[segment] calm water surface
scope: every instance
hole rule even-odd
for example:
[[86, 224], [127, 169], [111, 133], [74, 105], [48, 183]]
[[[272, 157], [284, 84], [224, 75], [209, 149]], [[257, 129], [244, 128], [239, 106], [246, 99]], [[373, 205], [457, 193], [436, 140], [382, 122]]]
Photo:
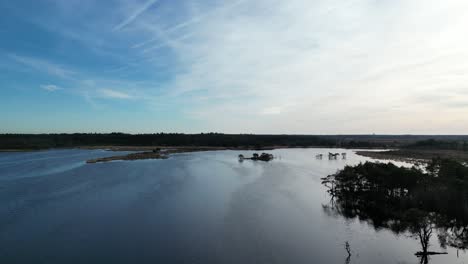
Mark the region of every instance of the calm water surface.
[[[320, 179], [342, 168], [347, 164], [356, 164], [367, 159], [347, 150], [332, 150], [349, 153], [346, 160], [315, 160], [315, 154], [328, 153], [329, 149], [281, 149], [270, 152], [279, 158], [269, 162], [237, 161], [237, 154], [251, 155], [249, 151], [217, 151], [174, 155], [168, 160], [123, 161], [95, 164], [84, 164], [87, 159], [117, 154], [100, 150], [58, 150], [27, 153], [0, 153], [0, 263], [316, 263], [320, 264], [339, 263], [420, 263], [414, 253], [421, 250], [417, 240], [409, 235], [396, 235], [387, 229], [376, 230], [371, 224], [328, 214], [322, 208], [331, 201]], [[429, 263], [468, 263], [468, 257], [465, 252], [450, 248], [440, 249], [436, 235], [431, 240], [431, 251], [448, 251], [448, 255], [430, 257]], [[348, 240], [353, 255], [348, 260], [344, 246]]]

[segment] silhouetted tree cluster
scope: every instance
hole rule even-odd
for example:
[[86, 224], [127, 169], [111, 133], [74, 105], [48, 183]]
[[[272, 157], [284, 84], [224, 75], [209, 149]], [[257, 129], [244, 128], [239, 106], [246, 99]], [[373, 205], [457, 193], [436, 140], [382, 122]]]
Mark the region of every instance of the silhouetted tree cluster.
[[323, 184], [329, 187], [329, 192], [332, 197], [331, 205], [325, 205], [324, 208], [328, 213], [341, 215], [347, 218], [356, 218], [370, 223], [376, 228], [387, 228], [397, 233], [404, 232], [412, 232], [420, 241], [423, 250], [417, 254], [428, 255], [428, 242], [433, 230], [437, 230], [441, 246], [451, 246], [465, 249], [468, 245], [468, 167], [456, 161], [447, 159], [434, 159], [424, 168], [411, 167], [413, 168], [398, 167], [391, 163], [378, 163], [368, 162], [353, 166], [347, 166], [342, 170], [323, 179]]

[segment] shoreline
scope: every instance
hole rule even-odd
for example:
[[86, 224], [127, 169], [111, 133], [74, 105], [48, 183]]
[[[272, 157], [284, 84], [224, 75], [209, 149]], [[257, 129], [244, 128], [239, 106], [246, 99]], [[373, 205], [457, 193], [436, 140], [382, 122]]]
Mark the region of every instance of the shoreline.
[[248, 146], [244, 147], [223, 147], [201, 146], [79, 146], [78, 149], [96, 150], [101, 149], [109, 151], [151, 151], [157, 149], [168, 151], [179, 151], [184, 152], [203, 151], [207, 151], [214, 150], [212, 151], [221, 150], [270, 150], [280, 148], [292, 148], [287, 146], [275, 146], [263, 147], [257, 148]]
[[[130, 151], [135, 152], [124, 155], [120, 155], [102, 158], [87, 160], [86, 163], [90, 164], [121, 160], [125, 160], [129, 161], [134, 160], [157, 159], [167, 159], [173, 154], [194, 152], [215, 151], [230, 150], [261, 151], [265, 151], [279, 149], [309, 148], [328, 148], [321, 146], [311, 146], [307, 147], [289, 146], [280, 146], [256, 147], [251, 146], [235, 147], [217, 147], [195, 146], [175, 146], [170, 147], [166, 146], [90, 146], [92, 147], [87, 146], [83, 147], [79, 147], [79, 149], [104, 149], [108, 151]], [[327, 147], [330, 148], [338, 148], [336, 147]]]
[[136, 152], [127, 154], [101, 158], [87, 160], [86, 163], [90, 164], [113, 161], [121, 160], [125, 160], [129, 161], [134, 160], [157, 159], [167, 159], [170, 155], [174, 154], [196, 152], [212, 151], [229, 150], [243, 150], [258, 151], [271, 150], [279, 148], [288, 148], [283, 146], [271, 147], [258, 148], [250, 147], [238, 147], [234, 148], [226, 147], [191, 147], [187, 146], [175, 147], [168, 147], [146, 146], [135, 147], [123, 146], [114, 146], [109, 148], [97, 147], [80, 147], [80, 149], [105, 149], [108, 151], [138, 151]]
[[[312, 149], [322, 148], [341, 149], [353, 149], [357, 155], [368, 157], [374, 159], [415, 163], [426, 163], [435, 158], [450, 158], [465, 162], [468, 161], [468, 152], [456, 150], [439, 150], [417, 149], [396, 149], [378, 150], [374, 148], [347, 148], [337, 147], [315, 146], [288, 146], [280, 145], [260, 147], [251, 146], [231, 147], [195, 146], [118, 146], [100, 145], [98, 146], [79, 146], [68, 148], [54, 148], [57, 150], [73, 149], [96, 150], [101, 150], [117, 152], [122, 151], [131, 153], [87, 160], [86, 163], [90, 164], [120, 160], [125, 161], [153, 159], [168, 159], [172, 154], [209, 151], [232, 150], [259, 151], [264, 151], [278, 149], [311, 148]], [[0, 149], [0, 152], [10, 153], [31, 152], [43, 151], [52, 149]]]
[[165, 148], [145, 146], [139, 147], [133, 147], [123, 146], [117, 147], [116, 146], [109, 148], [96, 147], [90, 148], [86, 148], [81, 147], [80, 149], [105, 149], [108, 151], [137, 151], [137, 152], [124, 155], [120, 155], [101, 158], [87, 160], [86, 163], [90, 164], [94, 163], [105, 162], [120, 160], [133, 160], [156, 159], [167, 159], [172, 154], [194, 152], [203, 151], [207, 151], [226, 150], [221, 148], [199, 147], [173, 147]]
[[14, 152], [34, 152], [46, 150], [47, 149], [0, 149], [0, 153], [5, 152], [5, 153]]
[[101, 158], [91, 159], [86, 161], [87, 164], [91, 164], [98, 163], [114, 161], [120, 160], [125, 161], [125, 160], [130, 161], [134, 160], [151, 159], [167, 159], [169, 155], [159, 154], [161, 153], [147, 152], [139, 152], [135, 153], [132, 153], [125, 155], [107, 157]]
[[468, 152], [459, 150], [453, 150], [419, 149], [396, 149], [398, 150], [374, 151], [370, 151], [360, 150], [356, 151], [356, 154], [374, 159], [387, 160], [399, 161], [415, 163], [426, 163], [430, 161], [435, 158], [448, 159], [452, 159], [463, 162], [468, 162]]
[[122, 146], [114, 145], [98, 145], [96, 146], [76, 146], [62, 147], [50, 148], [10, 149], [0, 149], [0, 153], [5, 152], [34, 152], [52, 150], [65, 150], [78, 149], [95, 150], [118, 151], [150, 151], [156, 148], [165, 149], [191, 149], [195, 148], [200, 149], [200, 148], [207, 149], [204, 151], [213, 150], [255, 150], [259, 151], [266, 150], [271, 150], [285, 148], [283, 149], [306, 148], [316, 148], [339, 149], [364, 150], [381, 150], [385, 148], [371, 147], [353, 147], [331, 146], [322, 146], [318, 145], [304, 146], [298, 146], [276, 145], [260, 147], [250, 146], [231, 147], [217, 146], [192, 146], [188, 145], [184, 146], [165, 146], [161, 145], [149, 146], [130, 146], [120, 145]]
[[[135, 152], [140, 151], [151, 151], [155, 149], [175, 150], [179, 150], [183, 152], [189, 152], [195, 149], [202, 151], [219, 150], [270, 150], [281, 148], [301, 148], [303, 147], [280, 146], [275, 146], [261, 147], [259, 148], [247, 146], [245, 147], [222, 147], [200, 146], [121, 146], [103, 145], [98, 146], [79, 146], [67, 147], [51, 148], [29, 149], [0, 149], [0, 153], [5, 152], [5, 153], [12, 152], [33, 152], [53, 150], [71, 150], [76, 149], [93, 150], [118, 151], [131, 151]], [[321, 148], [319, 147], [309, 147], [312, 148]]]

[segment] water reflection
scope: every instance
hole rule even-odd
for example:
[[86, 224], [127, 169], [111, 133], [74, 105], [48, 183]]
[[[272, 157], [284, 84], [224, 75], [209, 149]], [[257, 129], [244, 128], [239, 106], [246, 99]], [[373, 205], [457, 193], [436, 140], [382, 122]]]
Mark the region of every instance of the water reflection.
[[[327, 190], [322, 184], [321, 178], [343, 168], [346, 164], [354, 165], [366, 159], [346, 150], [330, 149], [289, 149], [270, 151], [276, 158], [270, 162], [238, 162], [238, 154], [252, 156], [255, 151], [225, 151], [179, 154], [165, 160], [147, 160], [86, 165], [85, 160], [113, 154], [107, 152], [74, 150], [13, 154], [0, 154], [0, 204], [0, 263], [134, 263], [250, 263], [341, 264], [345, 263], [384, 264], [429, 262], [427, 255], [417, 259], [413, 253], [423, 250], [417, 241], [404, 236], [397, 238], [390, 232], [375, 232], [374, 228], [356, 221], [344, 220], [335, 210], [344, 211], [352, 217], [365, 214], [374, 219], [378, 218], [364, 209], [359, 212], [349, 213], [347, 208], [358, 208], [360, 201], [367, 203], [374, 200], [364, 194], [357, 198], [336, 195], [330, 202]], [[432, 258], [431, 264], [436, 264], [467, 262], [468, 256], [462, 252], [457, 262], [454, 245], [465, 248], [466, 234], [462, 220], [458, 226], [446, 221], [453, 229], [440, 229], [442, 221], [434, 217], [427, 251], [443, 251], [436, 247], [438, 234], [448, 233], [440, 237], [450, 255]], [[347, 151], [347, 159], [327, 160], [326, 154]], [[462, 202], [455, 202], [447, 195], [447, 201], [459, 209]], [[405, 192], [395, 190], [392, 195], [401, 196]], [[325, 213], [322, 204], [334, 208]], [[314, 158], [318, 153], [324, 154], [323, 160]], [[80, 167], [70, 166], [81, 161]], [[347, 254], [346, 240], [351, 254]], [[398, 219], [391, 214], [387, 219]], [[384, 229], [387, 224], [380, 224]]]
[[348, 241], [346, 241], [345, 244], [345, 250], [347, 251], [348, 255], [345, 261], [345, 264], [349, 264], [351, 259], [351, 250], [350, 245]]

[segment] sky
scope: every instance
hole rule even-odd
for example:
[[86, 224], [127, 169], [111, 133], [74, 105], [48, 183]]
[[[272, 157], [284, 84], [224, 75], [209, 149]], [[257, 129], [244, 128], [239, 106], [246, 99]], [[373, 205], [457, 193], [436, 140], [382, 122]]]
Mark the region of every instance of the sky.
[[468, 0], [160, 0], [16, 0], [0, 2], [0, 133], [124, 132], [131, 133], [175, 132], [189, 133], [210, 132], [280, 134], [468, 134]]

